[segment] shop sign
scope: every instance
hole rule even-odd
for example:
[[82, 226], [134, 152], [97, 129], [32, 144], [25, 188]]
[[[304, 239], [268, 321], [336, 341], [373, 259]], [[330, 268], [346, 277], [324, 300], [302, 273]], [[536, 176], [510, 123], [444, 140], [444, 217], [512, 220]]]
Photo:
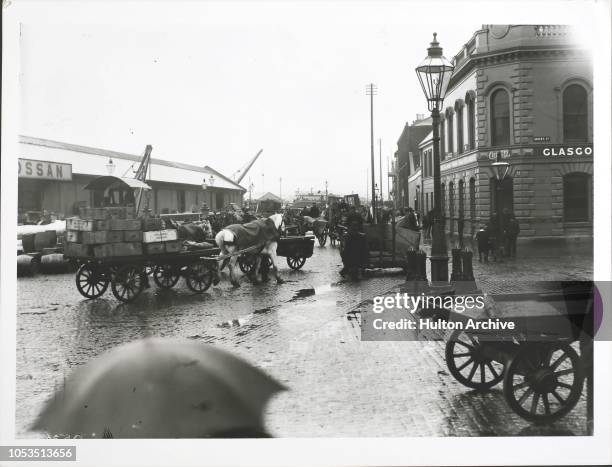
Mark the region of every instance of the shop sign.
[[42, 179], [64, 181], [72, 181], [72, 166], [71, 164], [42, 161], [23, 159], [18, 160], [18, 178]]
[[488, 155], [488, 159], [492, 160], [496, 160], [498, 155], [496, 154], [501, 153], [501, 159], [508, 158], [511, 156], [510, 150], [506, 149], [505, 150], [491, 151], [489, 151]]
[[551, 137], [549, 136], [534, 136], [533, 139], [534, 142], [549, 142], [551, 141]]
[[593, 155], [593, 148], [589, 146], [574, 146], [570, 147], [546, 147], [542, 148], [542, 155], [546, 157], [569, 156], [589, 156]]

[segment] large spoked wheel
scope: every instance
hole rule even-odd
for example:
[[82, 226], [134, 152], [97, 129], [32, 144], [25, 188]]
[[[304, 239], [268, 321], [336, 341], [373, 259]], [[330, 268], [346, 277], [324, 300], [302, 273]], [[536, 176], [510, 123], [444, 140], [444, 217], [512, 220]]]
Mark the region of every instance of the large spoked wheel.
[[336, 246], [337, 242], [337, 240], [335, 234], [330, 234], [329, 237], [331, 246], [334, 247]]
[[465, 386], [481, 391], [487, 390], [500, 382], [504, 376], [504, 368], [502, 364], [487, 357], [483, 352], [483, 344], [479, 342], [477, 338], [468, 334], [461, 330], [457, 330], [452, 333], [450, 338], [446, 345], [445, 354], [446, 362], [450, 372], [456, 380]]
[[213, 272], [205, 263], [199, 263], [188, 266], [185, 277], [188, 288], [194, 292], [199, 294], [204, 292], [211, 286], [213, 279]]
[[324, 247], [327, 241], [328, 235], [327, 229], [325, 229], [324, 231], [317, 235], [317, 239], [319, 244], [319, 246]]
[[252, 270], [255, 264], [255, 259], [256, 259], [254, 255], [241, 255], [238, 259], [238, 264], [241, 271], [245, 274], [249, 274]]
[[504, 379], [504, 394], [507, 401], [512, 410], [525, 419], [537, 423], [547, 423], [562, 417], [573, 409], [581, 396], [584, 378], [580, 358], [575, 350], [567, 343], [558, 342], [549, 344], [537, 344], [525, 345], [509, 362]]
[[180, 271], [177, 267], [170, 265], [159, 265], [154, 268], [153, 274], [153, 278], [158, 287], [166, 289], [169, 289], [175, 286], [178, 282], [180, 278]]
[[146, 274], [142, 267], [129, 265], [120, 268], [115, 273], [111, 283], [111, 288], [114, 296], [119, 300], [125, 303], [131, 302], [137, 298], [144, 289], [147, 278]]
[[290, 256], [286, 258], [287, 263], [290, 268], [294, 270], [298, 270], [302, 268], [306, 261], [306, 258], [298, 256]]
[[75, 277], [76, 286], [81, 295], [90, 299], [94, 299], [104, 294], [108, 287], [109, 281], [108, 275], [103, 268], [97, 265], [89, 263], [85, 263], [79, 267]]

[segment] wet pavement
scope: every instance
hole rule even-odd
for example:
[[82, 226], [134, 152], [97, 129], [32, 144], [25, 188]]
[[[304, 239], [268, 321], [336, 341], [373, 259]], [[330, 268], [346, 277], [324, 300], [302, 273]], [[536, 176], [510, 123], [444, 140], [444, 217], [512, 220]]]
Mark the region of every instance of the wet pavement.
[[[28, 430], [42, 406], [73, 368], [117, 345], [147, 336], [183, 337], [214, 344], [232, 351], [265, 370], [291, 389], [271, 400], [266, 413], [267, 426], [275, 436], [465, 436], [586, 434], [584, 397], [573, 412], [555, 424], [539, 427], [522, 420], [509, 409], [499, 388], [483, 394], [472, 391], [456, 382], [446, 369], [443, 341], [434, 339], [427, 342], [361, 342], [358, 321], [359, 305], [402, 284], [402, 276], [383, 276], [366, 279], [358, 283], [342, 280], [338, 274], [340, 259], [337, 249], [328, 245], [323, 248], [317, 247], [301, 271], [291, 271], [280, 257], [280, 270], [287, 283], [277, 285], [274, 281], [254, 286], [242, 278], [242, 287], [234, 290], [226, 279], [202, 295], [193, 295], [181, 280], [173, 290], [161, 290], [152, 285], [134, 304], [120, 304], [109, 291], [102, 298], [87, 301], [76, 290], [73, 273], [18, 279], [16, 433], [22, 437], [41, 436]], [[512, 262], [484, 265], [475, 264], [475, 275], [485, 283], [494, 275], [506, 281], [526, 280], [525, 271], [534, 279], [546, 280], [550, 274], [565, 269], [582, 278], [588, 278], [593, 271], [587, 259], [521, 260], [521, 267]]]

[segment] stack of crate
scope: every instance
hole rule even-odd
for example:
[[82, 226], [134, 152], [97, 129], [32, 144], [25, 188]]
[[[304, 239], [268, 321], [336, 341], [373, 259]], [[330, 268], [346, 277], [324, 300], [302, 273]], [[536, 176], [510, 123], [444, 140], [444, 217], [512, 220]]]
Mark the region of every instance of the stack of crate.
[[134, 207], [107, 207], [105, 208], [81, 208], [80, 216], [67, 219], [66, 230], [66, 238], [65, 255], [70, 256], [93, 256], [99, 258], [115, 256], [130, 256], [142, 254], [142, 228], [140, 219], [134, 219]]
[[153, 255], [158, 254], [179, 252], [182, 248], [182, 241], [178, 240], [178, 235], [176, 229], [165, 229], [163, 220], [159, 218], [144, 218], [142, 221], [143, 237], [142, 235], [143, 249], [145, 254]]

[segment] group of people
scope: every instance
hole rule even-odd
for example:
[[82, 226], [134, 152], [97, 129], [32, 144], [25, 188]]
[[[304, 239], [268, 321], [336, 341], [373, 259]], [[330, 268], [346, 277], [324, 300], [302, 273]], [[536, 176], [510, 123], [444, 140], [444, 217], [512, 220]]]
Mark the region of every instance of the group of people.
[[487, 263], [491, 254], [493, 261], [501, 260], [504, 256], [512, 258], [516, 257], [516, 249], [517, 239], [520, 232], [520, 226], [514, 214], [507, 209], [504, 209], [500, 217], [496, 212], [492, 214], [487, 225], [482, 225], [475, 236], [478, 245], [479, 261]]

